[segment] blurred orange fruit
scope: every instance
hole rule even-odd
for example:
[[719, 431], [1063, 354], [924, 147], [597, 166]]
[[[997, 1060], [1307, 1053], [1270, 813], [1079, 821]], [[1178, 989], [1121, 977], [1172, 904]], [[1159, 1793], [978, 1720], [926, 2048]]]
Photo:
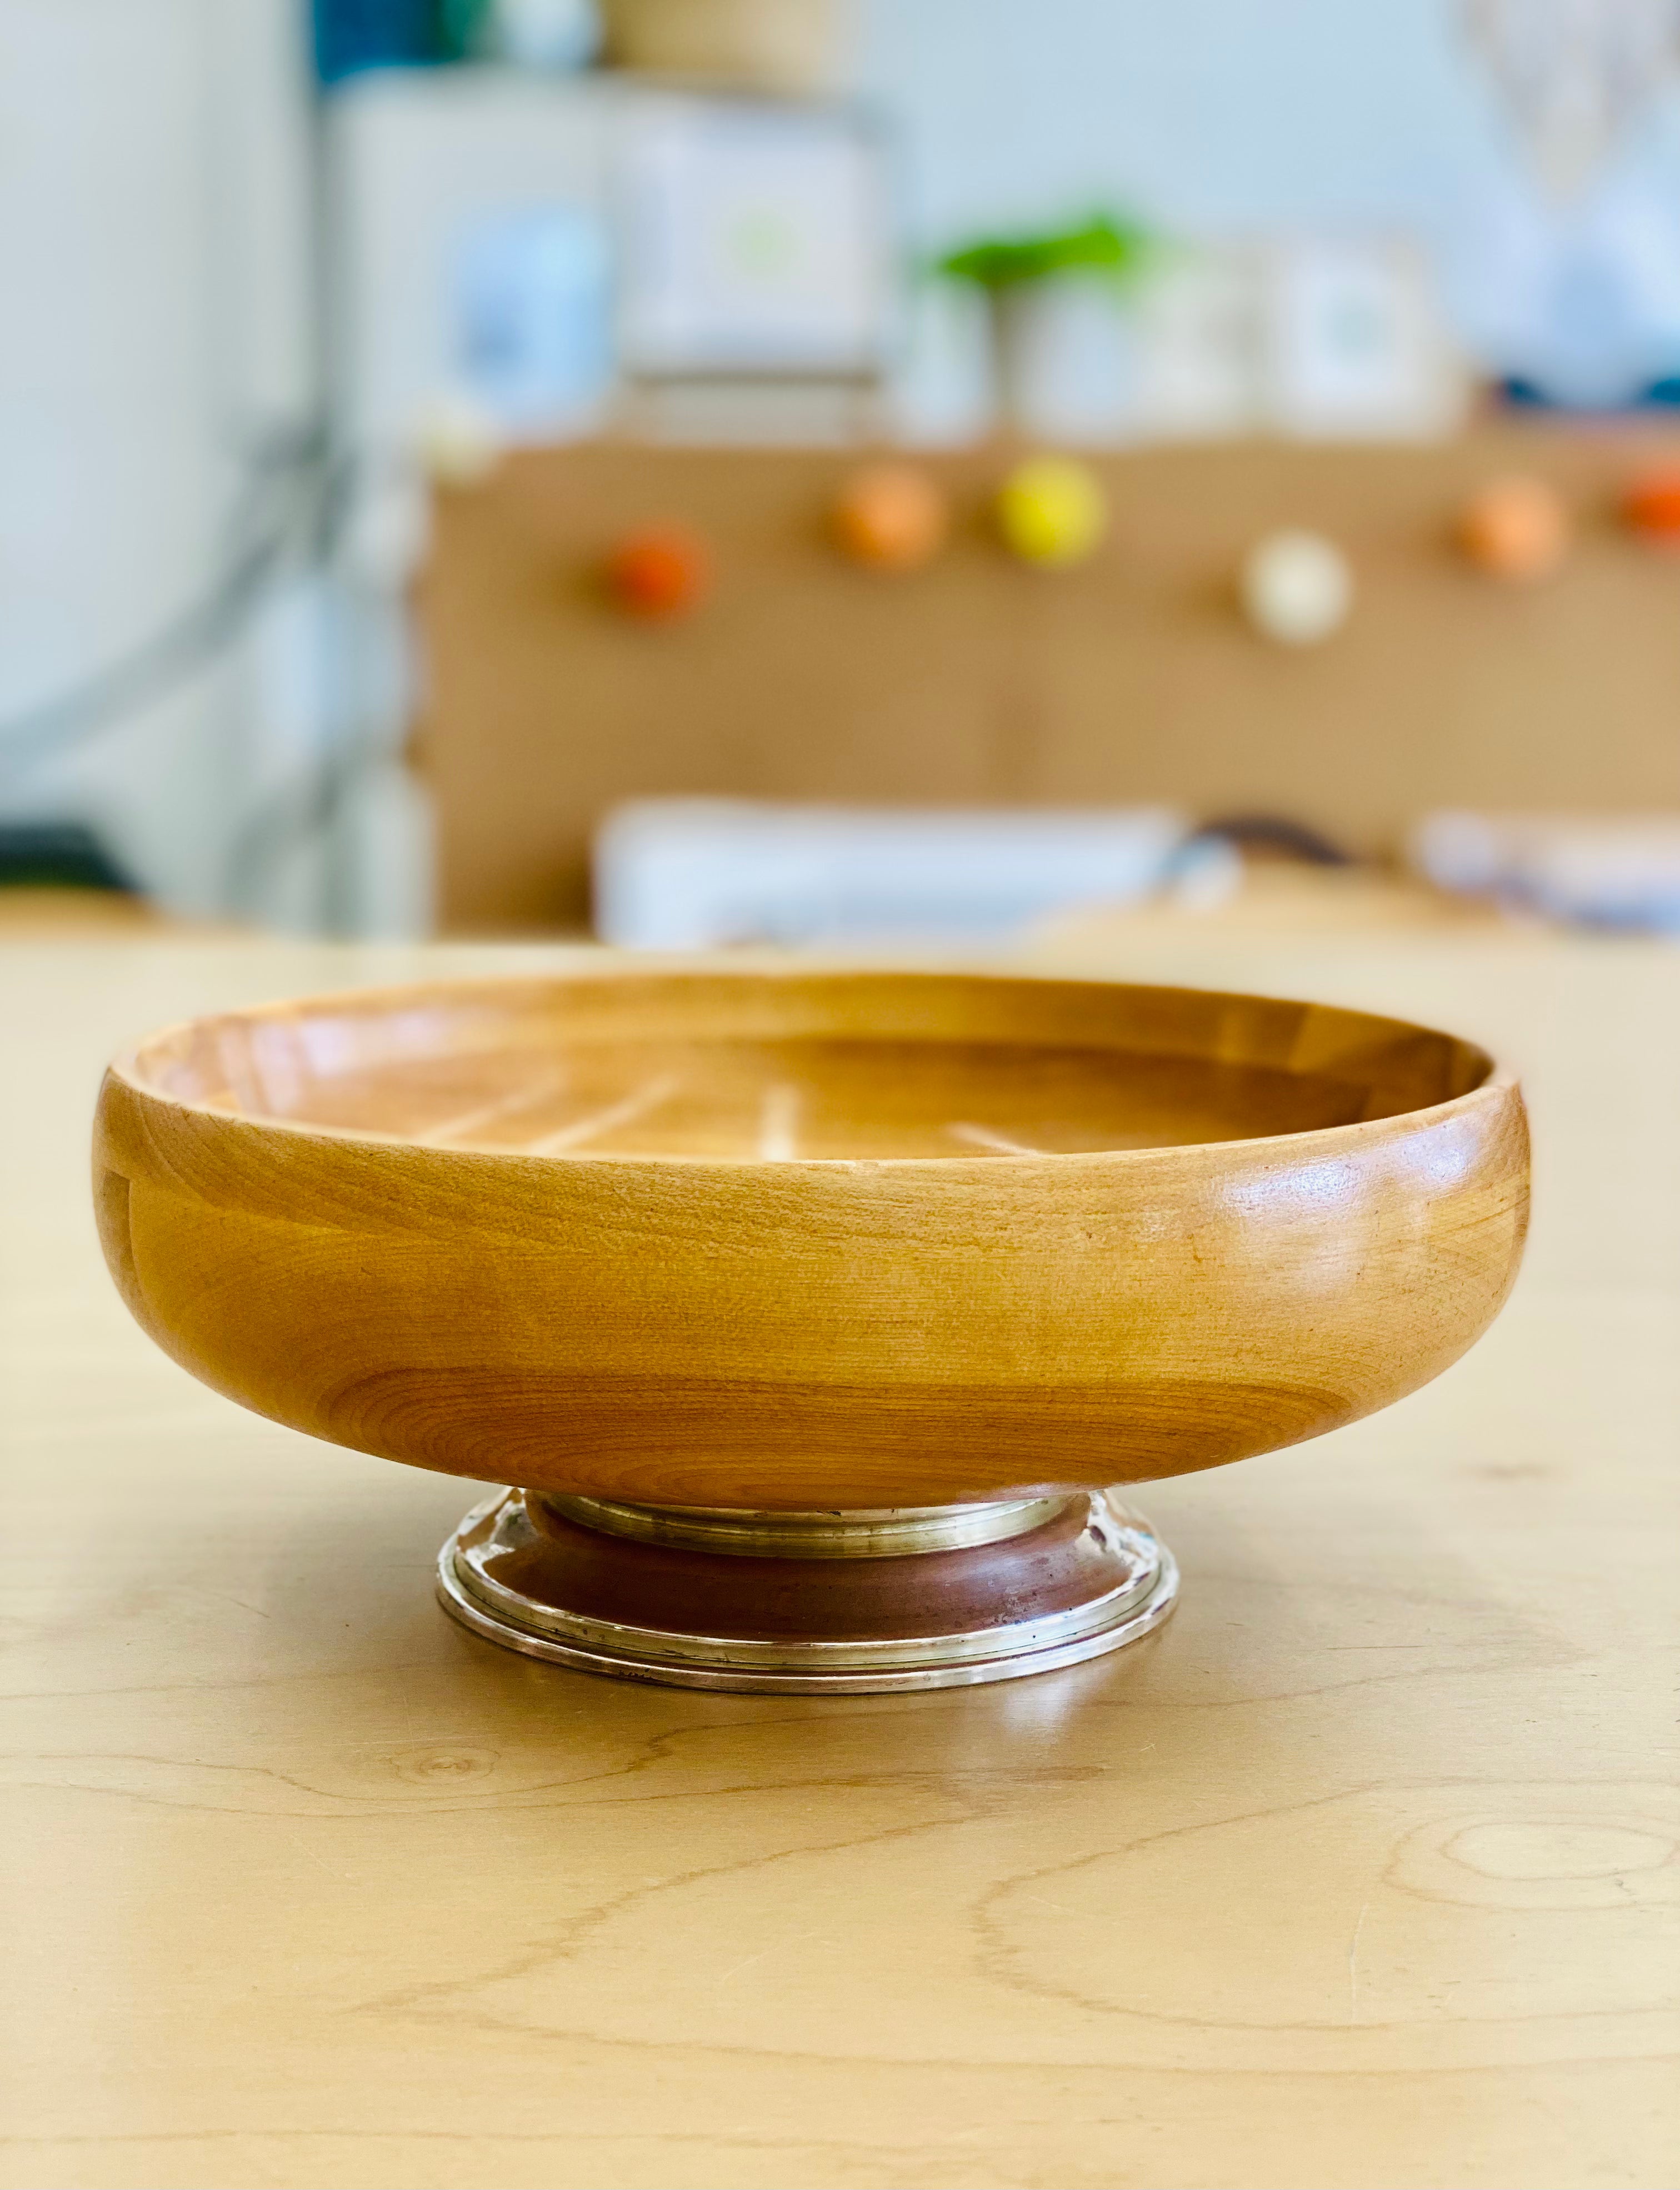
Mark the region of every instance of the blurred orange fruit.
[[1680, 548], [1680, 468], [1666, 467], [1651, 470], [1636, 479], [1627, 492], [1623, 512], [1629, 527], [1650, 544], [1667, 548]]
[[604, 571], [608, 590], [619, 606], [628, 613], [650, 620], [670, 620], [692, 611], [704, 597], [710, 583], [710, 559], [704, 542], [695, 535], [676, 525], [645, 527], [624, 537], [610, 552]]
[[931, 559], [943, 545], [948, 528], [948, 510], [943, 492], [927, 474], [908, 464], [880, 463], [857, 469], [846, 483], [832, 512], [834, 536], [844, 551], [857, 562], [880, 570], [904, 570], [921, 566]]
[[1513, 475], [1491, 480], [1473, 495], [1460, 514], [1459, 536], [1466, 556], [1487, 574], [1513, 582], [1530, 582], [1551, 575], [1563, 565], [1570, 547], [1570, 517], [1561, 496], [1548, 482], [1531, 475]]

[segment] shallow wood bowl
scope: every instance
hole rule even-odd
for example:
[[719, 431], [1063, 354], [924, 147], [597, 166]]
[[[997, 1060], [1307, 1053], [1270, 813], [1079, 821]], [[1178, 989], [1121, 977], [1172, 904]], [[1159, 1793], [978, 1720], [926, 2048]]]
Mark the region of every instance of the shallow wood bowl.
[[1168, 989], [906, 972], [655, 968], [610, 959], [567, 975], [329, 996], [206, 1019], [145, 1041], [110, 1068], [99, 1104], [94, 1177], [105, 1252], [133, 1314], [178, 1362], [240, 1404], [322, 1438], [416, 1466], [547, 1492], [659, 1505], [809, 1512], [996, 1500], [1200, 1470], [1316, 1435], [1386, 1404], [1438, 1374], [1485, 1328], [1510, 1288], [1525, 1229], [1528, 1143], [1519, 1089], [1479, 1049], [1441, 1032], [1313, 1005]]

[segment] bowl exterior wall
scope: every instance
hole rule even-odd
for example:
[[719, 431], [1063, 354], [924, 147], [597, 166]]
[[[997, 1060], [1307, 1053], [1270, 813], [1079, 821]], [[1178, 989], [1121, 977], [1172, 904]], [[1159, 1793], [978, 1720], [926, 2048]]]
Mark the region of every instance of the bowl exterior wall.
[[262, 1123], [170, 1102], [113, 1071], [101, 1091], [94, 1184], [106, 1258], [134, 1315], [195, 1376], [246, 1406], [318, 1437], [416, 1466], [501, 1483], [657, 1503], [796, 1508], [928, 1504], [1160, 1477], [1219, 1465], [1321, 1433], [1381, 1407], [1436, 1376], [1486, 1328], [1513, 1281], [1527, 1222], [1528, 1140], [1520, 1093], [1505, 1077], [1427, 1112], [1271, 1139], [1049, 1159], [761, 1163], [512, 1156], [370, 1141]]

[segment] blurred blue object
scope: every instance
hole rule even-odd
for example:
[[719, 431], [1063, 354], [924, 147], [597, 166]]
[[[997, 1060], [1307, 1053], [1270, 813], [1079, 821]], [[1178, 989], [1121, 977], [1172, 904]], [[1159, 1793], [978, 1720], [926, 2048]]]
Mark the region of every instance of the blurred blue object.
[[314, 41], [317, 75], [324, 86], [366, 71], [402, 66], [422, 66], [462, 59], [476, 48], [488, 0], [312, 0]]
[[613, 376], [609, 249], [603, 222], [585, 207], [561, 204], [525, 209], [480, 222], [464, 241], [456, 278], [461, 374], [465, 387], [506, 432], [516, 436], [562, 430], [585, 421], [602, 401]]
[[440, 57], [436, 0], [313, 0], [314, 38], [317, 74], [325, 86], [369, 69], [431, 64]]
[[[1580, 407], [1560, 404], [1546, 390], [1520, 375], [1500, 381], [1497, 392], [1506, 403], [1520, 409], [1555, 410]], [[1669, 410], [1680, 408], [1680, 376], [1666, 376], [1655, 380], [1614, 408], [1617, 410]]]
[[1670, 178], [1664, 169], [1629, 159], [1567, 203], [1553, 202], [1516, 177], [1506, 177], [1467, 207], [1455, 248], [1462, 315], [1474, 348], [1496, 367], [1509, 400], [1566, 411], [1611, 411], [1672, 401], [1670, 387], [1680, 366], [1680, 238], [1672, 217]]
[[1413, 831], [1407, 849], [1411, 865], [1440, 889], [1501, 901], [1508, 908], [1581, 927], [1680, 936], [1680, 814], [1659, 812], [1621, 816], [1484, 813], [1450, 810], [1427, 815]]

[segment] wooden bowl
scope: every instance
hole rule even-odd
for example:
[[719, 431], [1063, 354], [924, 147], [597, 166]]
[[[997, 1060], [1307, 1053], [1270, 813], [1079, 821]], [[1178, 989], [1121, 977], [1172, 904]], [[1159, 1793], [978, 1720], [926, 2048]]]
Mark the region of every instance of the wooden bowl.
[[1000, 1677], [1115, 1647], [1161, 1617], [1173, 1598], [1171, 1561], [1109, 1486], [1222, 1464], [1322, 1433], [1421, 1386], [1467, 1348], [1498, 1311], [1514, 1276], [1527, 1217], [1526, 1122], [1515, 1081], [1470, 1043], [1400, 1022], [1301, 1003], [1177, 990], [954, 974], [653, 967], [607, 959], [566, 975], [329, 996], [212, 1018], [154, 1036], [111, 1065], [98, 1105], [94, 1180], [105, 1256], [133, 1313], [178, 1362], [239, 1403], [320, 1438], [413, 1465], [518, 1487], [478, 1512], [445, 1549], [442, 1587], [459, 1617], [534, 1654], [642, 1676], [724, 1686], [874, 1688]]

